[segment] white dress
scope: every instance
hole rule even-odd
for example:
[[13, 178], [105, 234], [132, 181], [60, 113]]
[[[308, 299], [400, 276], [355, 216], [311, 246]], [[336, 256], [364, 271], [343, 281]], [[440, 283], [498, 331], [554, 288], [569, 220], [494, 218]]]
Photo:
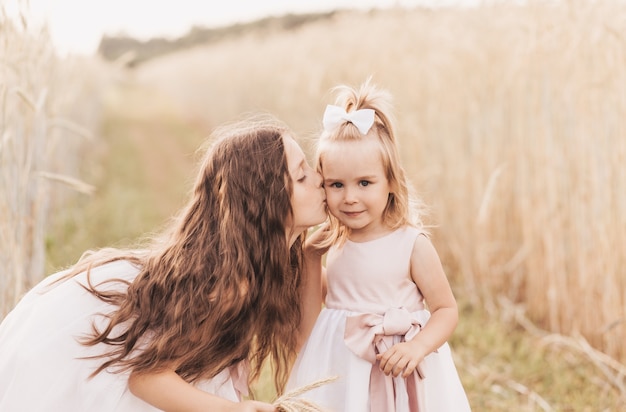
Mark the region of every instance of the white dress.
[[[0, 325], [0, 412], [38, 412], [42, 411], [65, 412], [110, 412], [117, 411], [150, 412], [158, 410], [131, 394], [127, 385], [128, 373], [112, 373], [106, 370], [89, 379], [90, 373], [101, 363], [102, 359], [90, 360], [79, 358], [104, 352], [108, 346], [103, 344], [90, 347], [80, 344], [76, 339], [89, 333], [93, 322], [102, 318], [96, 314], [109, 312], [112, 308], [82, 288], [80, 284], [87, 285], [85, 273], [63, 282], [52, 285], [54, 281], [66, 273], [60, 272], [45, 279], [26, 294]], [[237, 378], [237, 368], [225, 369], [210, 380], [201, 382], [195, 385], [205, 391], [237, 402], [245, 389], [241, 386], [242, 380]], [[92, 283], [97, 284], [105, 279], [118, 278], [133, 281], [139, 270], [126, 261], [118, 261], [93, 269], [91, 275]], [[124, 288], [119, 282], [106, 287]]]
[[334, 412], [462, 412], [471, 410], [460, 380], [447, 343], [426, 357], [420, 365], [424, 380], [416, 373], [407, 379], [388, 376], [381, 373], [374, 355], [398, 342], [411, 339], [428, 321], [430, 314], [425, 308], [422, 296], [410, 276], [410, 257], [416, 239], [421, 233], [418, 229], [407, 227], [375, 240], [359, 243], [348, 241], [340, 248], [330, 248], [326, 261], [328, 289], [325, 305], [305, 345], [299, 354], [288, 381], [287, 390], [291, 390], [321, 379], [338, 376], [337, 380], [305, 393], [300, 396]]

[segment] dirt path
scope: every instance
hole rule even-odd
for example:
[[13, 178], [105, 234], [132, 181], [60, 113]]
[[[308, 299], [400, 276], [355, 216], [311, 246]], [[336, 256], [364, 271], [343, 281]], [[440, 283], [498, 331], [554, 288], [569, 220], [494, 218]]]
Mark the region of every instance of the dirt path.
[[[133, 164], [132, 168], [144, 187], [143, 190], [156, 201], [151, 206], [157, 208], [163, 214], [167, 214], [179, 205], [187, 190], [195, 171], [196, 151], [206, 133], [200, 125], [190, 123], [166, 98], [153, 90], [135, 85], [131, 85], [123, 89], [113, 91], [107, 105], [109, 112], [108, 119], [107, 136], [113, 147], [120, 147], [135, 159], [126, 159]], [[126, 157], [123, 153], [117, 156]]]
[[88, 181], [96, 187], [95, 195], [78, 197], [67, 206], [72, 212], [65, 219], [55, 221], [54, 233], [51, 237], [56, 243], [48, 245], [48, 271], [72, 264], [85, 250], [108, 246], [123, 246], [134, 243], [144, 236], [159, 230], [182, 205], [191, 186], [196, 166], [196, 150], [207, 133], [202, 126], [189, 121], [164, 98], [149, 89], [129, 84], [110, 90], [105, 100], [100, 144], [95, 146], [91, 152]]

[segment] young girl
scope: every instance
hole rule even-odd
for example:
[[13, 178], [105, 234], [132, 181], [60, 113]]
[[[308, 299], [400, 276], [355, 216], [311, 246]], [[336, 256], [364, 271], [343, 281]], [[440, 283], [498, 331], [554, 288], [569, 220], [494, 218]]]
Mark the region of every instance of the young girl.
[[280, 390], [287, 378], [287, 368], [299, 345], [299, 324], [309, 309], [302, 304], [307, 262], [302, 246], [303, 232], [327, 219], [321, 176], [310, 168], [300, 147], [281, 123], [247, 122], [216, 130], [215, 140], [202, 162], [190, 200], [166, 232], [143, 250], [104, 249], [81, 259], [72, 269], [50, 276], [27, 293], [0, 325], [0, 411], [9, 411], [241, 411], [275, 411], [273, 405], [255, 401], [241, 401], [249, 386], [248, 365], [251, 369], [251, 380], [259, 376], [262, 362], [269, 356], [275, 368], [274, 382]]
[[326, 261], [327, 292], [323, 309], [291, 372], [288, 388], [297, 387], [312, 381], [338, 375], [338, 381], [320, 387], [301, 396], [337, 412], [389, 412], [394, 411], [461, 412], [471, 410], [452, 359], [447, 340], [457, 325], [457, 305], [436, 251], [422, 227], [410, 197], [407, 180], [400, 164], [391, 117], [389, 94], [367, 81], [359, 90], [339, 86], [338, 106], [328, 106], [323, 119], [324, 128], [317, 150], [318, 168], [322, 172], [331, 226], [316, 236], [322, 253], [331, 244]]

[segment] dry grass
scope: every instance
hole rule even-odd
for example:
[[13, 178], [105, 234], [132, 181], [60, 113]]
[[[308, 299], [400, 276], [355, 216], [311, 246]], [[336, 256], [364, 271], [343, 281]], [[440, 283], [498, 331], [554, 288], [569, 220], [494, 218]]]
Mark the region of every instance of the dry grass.
[[319, 380], [295, 389], [283, 394], [276, 399], [272, 404], [277, 407], [278, 412], [327, 412], [325, 409], [301, 396], [302, 395], [311, 390], [327, 384], [329, 384], [338, 379], [338, 376], [334, 376]]
[[97, 122], [100, 111], [98, 106], [96, 85], [102, 85], [94, 78], [101, 69], [97, 62], [67, 59], [60, 61], [45, 30], [29, 27], [28, 3], [20, 0], [21, 19], [10, 20], [0, 4], [0, 303], [0, 318], [4, 316], [23, 294], [45, 275], [45, 245], [49, 215], [57, 209], [67, 197], [68, 190], [90, 194], [94, 188], [78, 179], [81, 152], [93, 138], [88, 127], [80, 126], [78, 122], [91, 127]]

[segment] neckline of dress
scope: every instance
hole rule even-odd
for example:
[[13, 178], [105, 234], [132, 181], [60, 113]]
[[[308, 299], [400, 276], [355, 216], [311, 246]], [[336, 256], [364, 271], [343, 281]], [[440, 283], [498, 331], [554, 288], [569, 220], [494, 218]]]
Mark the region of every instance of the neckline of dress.
[[407, 229], [405, 228], [407, 227], [402, 227], [392, 230], [392, 231], [381, 236], [373, 239], [362, 241], [354, 241], [348, 238], [345, 241], [353, 244], [360, 245], [376, 242], [387, 238], [391, 236], [399, 231]]

